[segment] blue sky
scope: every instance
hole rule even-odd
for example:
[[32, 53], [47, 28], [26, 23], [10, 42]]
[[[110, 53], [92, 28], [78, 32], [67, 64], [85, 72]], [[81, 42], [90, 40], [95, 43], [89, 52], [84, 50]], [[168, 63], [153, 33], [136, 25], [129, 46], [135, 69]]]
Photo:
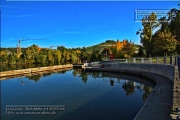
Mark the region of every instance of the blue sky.
[[77, 2], [64, 2], [60, 1], [52, 2], [29, 2], [19, 1], [17, 2], [1, 0], [0, 4], [1, 14], [1, 47], [16, 47], [18, 39], [37, 38], [47, 38], [44, 40], [34, 40], [22, 41], [21, 44], [22, 47], [27, 47], [36, 44], [41, 47], [60, 46], [62, 45], [69, 48], [75, 47], [91, 46], [103, 42], [107, 40], [118, 40], [128, 39], [134, 41], [135, 44], [140, 44], [140, 39], [136, 32], [141, 26], [141, 22], [135, 22], [134, 19], [135, 14], [134, 9], [165, 9], [178, 8], [178, 1], [170, 2], [134, 2], [126, 2], [122, 1], [110, 2], [102, 2], [94, 1], [89, 2], [85, 1]]

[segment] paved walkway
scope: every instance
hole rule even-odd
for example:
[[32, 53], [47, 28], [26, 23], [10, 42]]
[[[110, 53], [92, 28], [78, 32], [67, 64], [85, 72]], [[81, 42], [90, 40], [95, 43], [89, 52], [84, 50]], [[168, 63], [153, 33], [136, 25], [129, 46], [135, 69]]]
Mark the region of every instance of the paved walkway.
[[139, 112], [135, 118], [135, 120], [170, 120], [170, 116], [172, 103], [173, 95], [173, 83], [167, 78], [159, 75], [148, 73], [150, 75], [156, 79], [158, 83], [154, 90], [156, 92], [153, 92], [144, 105]]
[[130, 70], [111, 69], [99, 68], [86, 68], [86, 70], [95, 71], [101, 71], [116, 72], [120, 72], [136, 74], [142, 75], [153, 78], [153, 79], [157, 81], [157, 84], [155, 88], [154, 87], [154, 92], [152, 92], [150, 96], [141, 109], [137, 115], [134, 119], [135, 120], [170, 120], [170, 116], [172, 103], [173, 93], [173, 82], [169, 79], [163, 76], [151, 73], [138, 71]]

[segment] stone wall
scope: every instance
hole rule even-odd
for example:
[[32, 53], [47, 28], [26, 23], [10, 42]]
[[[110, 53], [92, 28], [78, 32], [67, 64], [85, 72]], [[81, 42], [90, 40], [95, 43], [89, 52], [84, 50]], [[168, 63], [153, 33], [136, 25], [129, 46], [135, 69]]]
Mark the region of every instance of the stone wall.
[[162, 75], [168, 78], [173, 81], [179, 77], [178, 74], [178, 67], [173, 65], [159, 64], [139, 64], [135, 63], [137, 64], [129, 63], [105, 63], [104, 66], [106, 68], [119, 69], [124, 70], [122, 69], [127, 70], [129, 70], [142, 71], [154, 73]]

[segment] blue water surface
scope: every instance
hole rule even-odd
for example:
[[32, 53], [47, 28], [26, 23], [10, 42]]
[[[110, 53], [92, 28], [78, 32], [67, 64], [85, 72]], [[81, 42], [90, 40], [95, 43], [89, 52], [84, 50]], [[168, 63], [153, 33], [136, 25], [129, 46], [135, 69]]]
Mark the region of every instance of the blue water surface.
[[[65, 71], [55, 71], [52, 73], [44, 73], [32, 75], [28, 77], [26, 76], [4, 80], [1, 81], [1, 94], [2, 120], [132, 120], [136, 115], [140, 109], [151, 92], [153, 85], [147, 82], [142, 82], [146, 80], [144, 79], [135, 77], [127, 75], [111, 73], [91, 72], [86, 72], [80, 69], [73, 69]], [[14, 114], [8, 114], [6, 108], [9, 105], [14, 105], [18, 106], [25, 105], [30, 105], [34, 106], [41, 105], [61, 105], [65, 106], [65, 110], [59, 110], [53, 112], [56, 113], [52, 115], [46, 114], [27, 114], [29, 115], [21, 114], [20, 115]]]

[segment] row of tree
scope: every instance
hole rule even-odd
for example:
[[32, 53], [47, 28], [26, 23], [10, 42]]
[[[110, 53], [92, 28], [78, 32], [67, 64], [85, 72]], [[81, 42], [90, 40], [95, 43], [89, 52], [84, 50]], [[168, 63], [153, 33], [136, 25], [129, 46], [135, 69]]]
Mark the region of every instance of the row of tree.
[[139, 34], [140, 36], [141, 42], [146, 53], [146, 56], [156, 56], [171, 55], [175, 55], [180, 54], [180, 10], [174, 8], [170, 10], [167, 16], [169, 17], [162, 17], [159, 19], [158, 19], [156, 14], [154, 13], [151, 14], [151, 15], [143, 17], [142, 20], [142, 24], [143, 28], [138, 30], [136, 34]]
[[1, 64], [9, 64], [7, 65], [16, 64], [29, 64], [33, 63], [37, 64], [39, 63], [56, 64], [73, 63], [71, 64], [77, 63], [81, 63], [85, 61], [99, 61], [106, 56], [106, 60], [108, 58], [109, 60], [109, 55], [113, 54], [116, 58], [121, 57], [128, 57], [134, 53], [134, 45], [131, 41], [125, 40], [120, 44], [119, 40], [117, 40], [116, 44], [109, 48], [105, 48], [101, 51], [98, 49], [96, 49], [91, 52], [87, 52], [86, 48], [85, 47], [81, 48], [76, 48], [68, 49], [63, 46], [60, 46], [55, 49], [41, 48], [37, 46], [39, 45], [33, 45], [27, 48], [23, 49], [21, 54], [19, 58], [17, 54], [18, 53], [7, 50], [1, 50], [0, 53], [0, 60]]
[[82, 63], [80, 62], [84, 60], [82, 59], [90, 59], [91, 56], [85, 51], [85, 48], [69, 49], [66, 48], [62, 46], [57, 48], [55, 51], [55, 49], [41, 48], [36, 45], [33, 45], [23, 50], [19, 58], [17, 55], [17, 53], [13, 52], [11, 52], [7, 50], [0, 51], [0, 62], [3, 64], [10, 64], [8, 65], [15, 64], [22, 64], [39, 63], [50, 63], [54, 64], [65, 63]]

